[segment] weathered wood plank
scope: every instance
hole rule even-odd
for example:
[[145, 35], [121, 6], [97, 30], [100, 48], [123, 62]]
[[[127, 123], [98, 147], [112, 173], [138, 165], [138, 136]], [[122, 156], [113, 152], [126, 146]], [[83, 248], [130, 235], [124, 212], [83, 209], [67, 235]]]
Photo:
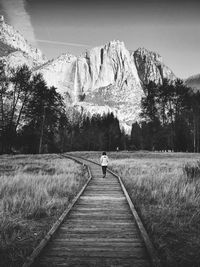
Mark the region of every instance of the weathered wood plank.
[[[102, 209], [102, 207], [105, 212], [110, 211], [110, 205], [109, 207], [105, 205], [106, 206], [101, 206], [95, 207], [97, 206], [93, 205], [89, 207], [87, 206], [89, 205], [85, 205], [77, 204], [76, 207], [74, 207], [73, 211], [78, 211], [76, 210], [85, 211], [101, 211]], [[111, 212], [124, 212], [128, 211], [128, 206], [123, 206], [122, 208], [120, 204], [120, 208], [119, 206], [111, 206], [112, 208]]]
[[91, 211], [91, 214], [88, 213], [88, 211], [82, 212], [80, 212], [76, 214], [77, 213], [70, 214], [71, 219], [77, 218], [75, 219], [78, 219], [79, 218], [80, 220], [85, 219], [87, 219], [87, 216], [92, 219], [92, 218], [96, 219], [94, 218], [99, 218], [99, 220], [102, 220], [102, 218], [114, 218], [129, 219], [127, 218], [131, 219], [132, 217], [127, 214], [120, 212], [122, 213], [118, 212], [116, 212], [108, 213], [110, 212], [104, 213], [100, 211]]
[[[146, 267], [150, 267], [149, 262], [145, 260], [132, 258], [131, 257], [124, 259], [119, 258], [115, 258], [97, 257], [82, 257], [78, 258], [74, 257], [69, 257], [68, 256], [67, 261], [61, 257], [55, 257], [50, 259], [46, 257], [39, 263], [41, 264], [36, 267], [46, 267], [67, 266], [73, 267], [82, 266], [86, 267], [90, 266], [94, 266], [109, 267], [113, 266], [118, 267]], [[52, 263], [53, 261], [55, 264], [54, 266]]]
[[128, 246], [128, 244], [132, 244], [133, 242], [133, 245], [139, 244], [144, 245], [143, 240], [142, 242], [138, 235], [138, 238], [102, 238], [98, 237], [94, 238], [93, 237], [89, 238], [88, 237], [82, 238], [81, 237], [71, 238], [68, 240], [67, 240], [63, 237], [60, 236], [55, 239], [54, 242], [59, 242], [72, 243], [81, 244], [83, 243], [89, 245], [93, 245], [93, 243], [96, 243], [98, 245], [107, 244], [111, 244], [112, 246], [116, 244], [116, 245], [120, 244], [124, 244], [124, 245]]
[[[129, 226], [133, 227], [133, 225], [131, 221], [130, 219], [128, 222], [125, 220], [120, 222], [116, 222], [118, 223], [111, 221], [113, 220], [105, 221], [102, 223], [102, 221], [98, 220], [95, 221], [93, 221], [92, 225], [95, 226], [95, 227], [102, 226], [102, 225], [106, 227], [124, 227]], [[80, 226], [83, 225], [81, 226], [85, 225], [83, 226], [91, 225], [87, 220], [82, 220], [78, 221], [74, 220], [67, 221], [67, 224], [64, 224], [68, 227], [73, 226], [76, 224], [76, 226]]]
[[70, 214], [70, 218], [76, 218], [81, 220], [83, 218], [87, 218], [87, 216], [89, 221], [90, 219], [90, 222], [93, 218], [96, 219], [94, 218], [99, 218], [99, 220], [102, 220], [112, 218], [113, 220], [118, 219], [124, 219], [122, 218], [128, 219], [132, 218], [132, 216], [127, 214], [128, 215], [114, 214], [110, 214], [96, 213], [92, 215], [81, 213], [77, 213], [79, 214]]
[[116, 228], [113, 229], [113, 231], [111, 227], [109, 227], [104, 229], [102, 228], [93, 228], [85, 227], [81, 228], [77, 227], [75, 228], [63, 227], [60, 229], [60, 233], [67, 233], [65, 232], [81, 234], [82, 233], [89, 233], [87, 234], [97, 233], [102, 234], [100, 233], [107, 234], [109, 237], [109, 234], [118, 234], [120, 230], [120, 234], [124, 233], [125, 234], [129, 234], [131, 230], [133, 234], [137, 233], [137, 231], [132, 228], [126, 229], [120, 228], [122, 229]]
[[121, 253], [126, 252], [128, 252], [130, 256], [134, 253], [142, 252], [140, 251], [144, 248], [144, 244], [138, 244], [138, 243], [130, 245], [131, 244], [119, 244], [121, 243], [115, 244], [109, 244], [105, 243], [101, 244], [96, 243], [94, 244], [80, 243], [82, 244], [76, 243], [56, 242], [54, 242], [52, 246], [50, 244], [49, 247], [51, 250], [52, 251], [57, 251], [65, 253], [65, 252], [69, 251], [77, 253], [75, 252], [78, 251], [87, 251], [94, 252], [92, 251], [109, 252], [107, 251], [116, 252], [116, 251]]
[[103, 251], [103, 250], [107, 251], [112, 250], [112, 251], [117, 250], [123, 251], [123, 250], [127, 251], [127, 250], [132, 252], [133, 249], [138, 248], [142, 248], [144, 247], [144, 243], [138, 241], [137, 243], [132, 241], [133, 242], [126, 243], [128, 242], [121, 243], [123, 242], [117, 242], [113, 244], [112, 242], [97, 242], [99, 241], [91, 242], [79, 240], [76, 240], [72, 242], [71, 240], [66, 242], [65, 240], [55, 239], [57, 240], [54, 240], [53, 246], [55, 246], [55, 244], [58, 249], [66, 248], [67, 250], [67, 247], [71, 249], [76, 248], [84, 249], [88, 249], [92, 251], [94, 249]]
[[84, 232], [71, 232], [67, 233], [65, 232], [59, 233], [58, 237], [57, 237], [58, 239], [63, 238], [69, 239], [72, 238], [80, 239], [83, 238], [83, 239], [88, 237], [95, 238], [103, 238], [107, 239], [116, 238], [122, 238], [138, 240], [140, 238], [141, 238], [138, 233], [130, 233], [132, 234], [125, 232], [118, 233], [116, 232], [108, 233], [107, 231], [105, 232], [94, 231], [92, 232], [88, 232], [90, 233]]
[[59, 249], [58, 247], [54, 247], [50, 249], [45, 253], [46, 258], [47, 256], [49, 257], [60, 256], [66, 259], [71, 256], [82, 257], [106, 257], [111, 258], [118, 257], [122, 258], [133, 257], [137, 259], [145, 259], [146, 257], [146, 251], [142, 251], [142, 248], [135, 249], [131, 251], [126, 251], [116, 250], [118, 251], [110, 250], [111, 251], [105, 250], [95, 250], [88, 249], [82, 250], [79, 248], [71, 248], [71, 250], [67, 248], [65, 249]]

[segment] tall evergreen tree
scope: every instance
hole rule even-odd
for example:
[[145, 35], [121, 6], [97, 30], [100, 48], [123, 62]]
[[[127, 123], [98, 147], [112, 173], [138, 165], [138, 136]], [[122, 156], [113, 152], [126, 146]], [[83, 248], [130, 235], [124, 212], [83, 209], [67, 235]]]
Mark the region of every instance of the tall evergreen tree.
[[[179, 78], [174, 82], [164, 79], [161, 85], [156, 86], [151, 82], [147, 86], [146, 93], [146, 97], [142, 101], [142, 111], [141, 116], [147, 122], [142, 124], [142, 128], [143, 144], [145, 148], [151, 149], [161, 150], [186, 151], [190, 150], [187, 146], [183, 145], [184, 141], [191, 146], [190, 138], [191, 140], [191, 129], [190, 118], [191, 116], [190, 107], [191, 96], [189, 93], [189, 90]], [[194, 132], [196, 133], [197, 127], [195, 123], [195, 128]], [[194, 104], [191, 105], [194, 110]], [[196, 136], [194, 139], [197, 140]], [[196, 104], [195, 108], [197, 108]]]
[[[64, 106], [61, 95], [56, 92], [56, 87], [48, 88], [45, 82], [40, 74], [36, 74], [33, 78], [32, 82], [34, 90], [33, 90], [31, 99], [26, 107], [26, 123], [22, 130], [22, 134], [26, 136], [26, 146], [30, 148], [29, 144], [34, 141], [34, 153], [38, 153], [55, 151], [55, 143], [54, 139], [58, 133], [59, 129], [60, 118], [64, 113]], [[29, 136], [30, 132], [32, 134]]]
[[1, 122], [3, 129], [4, 127], [3, 133], [4, 132], [3, 136], [4, 141], [2, 150], [5, 152], [9, 152], [11, 151], [15, 141], [17, 133], [17, 129], [20, 125], [22, 123], [24, 110], [29, 100], [29, 98], [32, 92], [31, 79], [31, 72], [26, 65], [19, 67], [16, 69], [11, 69], [8, 75], [5, 74], [5, 69], [3, 65], [1, 68], [1, 75], [0, 73], [1, 79], [0, 83], [1, 85]]

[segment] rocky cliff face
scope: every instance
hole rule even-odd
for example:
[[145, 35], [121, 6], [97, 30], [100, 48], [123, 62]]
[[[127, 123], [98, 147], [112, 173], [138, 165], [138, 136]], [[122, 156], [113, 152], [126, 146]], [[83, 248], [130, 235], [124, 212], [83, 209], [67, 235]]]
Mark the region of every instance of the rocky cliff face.
[[22, 35], [11, 26], [5, 23], [3, 16], [1, 16], [0, 19], [0, 45], [1, 47], [0, 52], [1, 52], [0, 56], [9, 67], [15, 67], [22, 64], [26, 64], [32, 68], [38, 66], [47, 62], [46, 58], [45, 57], [39, 49], [35, 48], [34, 48], [29, 44], [28, 43]]
[[73, 102], [77, 102], [82, 98], [84, 94], [88, 94], [99, 88], [105, 87], [113, 84], [121, 89], [129, 87], [134, 87], [141, 88], [140, 80], [134, 62], [131, 58], [129, 51], [125, 47], [123, 42], [115, 41], [101, 47], [97, 47], [85, 53], [85, 55], [78, 57], [66, 54], [61, 56], [57, 59], [50, 62], [38, 69], [47, 81], [49, 85], [59, 85], [59, 87], [63, 92], [69, 90], [74, 93], [72, 96]]
[[163, 62], [161, 56], [156, 53], [146, 50], [148, 49], [141, 48], [134, 52], [129, 52], [126, 48], [123, 42], [117, 41], [113, 41], [103, 46], [94, 48], [79, 57], [75, 57], [70, 55], [63, 55], [57, 59], [48, 63], [37, 70], [42, 73], [49, 86], [53, 85], [57, 87], [59, 91], [66, 94], [69, 101], [86, 112], [93, 113], [113, 112], [120, 120], [123, 125], [130, 125], [139, 118], [141, 98], [144, 94], [143, 87], [151, 81], [161, 84], [164, 78], [171, 79], [175, 79], [175, 75]]
[[64, 54], [54, 60], [47, 62], [41, 52], [37, 49], [32, 48], [25, 40], [21, 34], [17, 32], [3, 21], [0, 20], [0, 59], [5, 61], [8, 68], [26, 64], [33, 69], [34, 73], [42, 73], [49, 87], [54, 85], [65, 98], [67, 104], [73, 105], [82, 112], [91, 114], [98, 113], [102, 114], [112, 112], [118, 117], [122, 125], [128, 130], [133, 122], [139, 119], [141, 99], [144, 94], [143, 88], [149, 81], [153, 81], [157, 83], [162, 83], [163, 78], [175, 79], [173, 72], [164, 64], [161, 57], [157, 54], [148, 50], [141, 48], [133, 52], [128, 51], [123, 42], [117, 41], [113, 41], [103, 46], [94, 48], [82, 55], [78, 57], [68, 54]]
[[70, 55], [63, 55], [57, 59], [50, 62], [37, 70], [37, 71], [42, 73], [49, 86], [53, 85], [60, 89], [59, 91], [66, 94], [66, 92], [69, 100], [77, 106], [81, 106], [86, 112], [93, 113], [113, 112], [119, 117], [120, 121], [126, 122], [130, 124], [138, 117], [140, 110], [140, 102], [143, 95], [143, 90], [134, 61], [130, 55], [123, 42], [113, 41], [103, 46], [94, 48], [78, 58]]
[[154, 52], [148, 50], [144, 48], [140, 48], [131, 54], [135, 62], [138, 73], [140, 79], [144, 85], [148, 84], [151, 81], [156, 83], [157, 84], [161, 84], [164, 78], [171, 80], [177, 79], [176, 78], [174, 74], [163, 62], [162, 57], [158, 54]]

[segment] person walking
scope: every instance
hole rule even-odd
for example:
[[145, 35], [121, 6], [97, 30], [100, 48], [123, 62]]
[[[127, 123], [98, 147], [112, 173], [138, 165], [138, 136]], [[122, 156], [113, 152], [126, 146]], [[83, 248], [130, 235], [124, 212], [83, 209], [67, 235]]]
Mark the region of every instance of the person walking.
[[108, 155], [107, 157], [106, 152], [103, 152], [101, 158], [100, 159], [100, 163], [102, 167], [103, 178], [107, 177], [106, 176], [106, 172], [109, 160], [108, 159]]

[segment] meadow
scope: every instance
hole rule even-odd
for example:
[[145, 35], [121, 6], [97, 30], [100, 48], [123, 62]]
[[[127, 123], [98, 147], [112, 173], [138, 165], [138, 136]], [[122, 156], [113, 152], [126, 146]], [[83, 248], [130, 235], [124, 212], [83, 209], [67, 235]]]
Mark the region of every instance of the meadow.
[[[200, 155], [189, 153], [173, 153], [127, 152], [113, 152], [108, 154], [110, 161], [110, 168], [117, 173], [121, 177], [132, 200], [158, 253], [163, 266], [168, 267], [200, 267]], [[101, 154], [96, 152], [80, 152], [75, 154], [89, 158], [98, 162]]]
[[53, 155], [22, 155], [12, 156], [4, 155], [0, 156], [0, 267], [15, 267], [21, 266], [25, 259], [37, 245], [74, 197], [77, 194], [88, 179], [88, 174], [86, 168], [71, 160], [64, 158], [51, 154]]

